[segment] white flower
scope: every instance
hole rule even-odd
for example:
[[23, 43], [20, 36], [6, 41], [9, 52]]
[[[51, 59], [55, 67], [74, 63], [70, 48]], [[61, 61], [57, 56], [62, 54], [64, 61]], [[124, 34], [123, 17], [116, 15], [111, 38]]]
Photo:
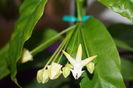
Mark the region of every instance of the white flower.
[[51, 79], [54, 80], [52, 79], [57, 79], [61, 74], [62, 73], [61, 68], [63, 66], [57, 63], [52, 63], [48, 68], [50, 80]]
[[83, 60], [81, 60], [82, 54], [82, 48], [81, 43], [78, 48], [77, 55], [76, 54], [76, 59], [73, 59], [69, 54], [64, 51], [62, 51], [65, 56], [67, 57], [68, 61], [72, 64], [73, 68], [74, 69], [71, 69], [73, 75], [75, 79], [77, 79], [81, 76], [84, 71], [82, 71], [82, 68], [94, 59], [97, 57], [95, 56], [94, 56], [87, 58]]
[[37, 79], [38, 83], [44, 83], [48, 82], [49, 78], [49, 76], [48, 69], [42, 68], [44, 69], [40, 69], [37, 73]]
[[32, 61], [33, 59], [33, 58], [30, 52], [28, 51], [30, 50], [24, 49], [22, 58], [20, 60], [21, 63], [25, 63], [29, 61]]

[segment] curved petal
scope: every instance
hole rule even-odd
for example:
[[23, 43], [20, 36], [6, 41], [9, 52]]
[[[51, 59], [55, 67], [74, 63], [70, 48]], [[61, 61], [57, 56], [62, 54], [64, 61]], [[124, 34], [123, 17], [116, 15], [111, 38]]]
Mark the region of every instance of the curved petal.
[[63, 53], [71, 64], [74, 65], [75, 64], [75, 60], [67, 53], [63, 50], [62, 51]]
[[86, 59], [81, 61], [81, 65], [84, 66], [86, 65], [97, 57], [98, 56], [93, 56], [91, 57], [90, 57]]
[[81, 61], [82, 55], [82, 47], [80, 43], [79, 45], [76, 58], [77, 61]]

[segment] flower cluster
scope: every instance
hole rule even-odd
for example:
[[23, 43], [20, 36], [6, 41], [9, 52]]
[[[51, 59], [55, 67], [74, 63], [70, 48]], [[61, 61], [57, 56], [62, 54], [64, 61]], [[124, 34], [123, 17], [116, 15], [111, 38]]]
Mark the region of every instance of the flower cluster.
[[94, 56], [87, 58], [83, 60], [81, 59], [82, 57], [82, 48], [81, 43], [78, 48], [77, 54], [75, 59], [71, 57], [68, 53], [63, 50], [62, 51], [64, 55], [65, 55], [69, 62], [62, 68], [62, 65], [59, 64], [54, 62], [50, 65], [46, 66], [42, 69], [38, 71], [37, 76], [37, 81], [40, 83], [44, 83], [48, 82], [49, 79], [53, 80], [58, 78], [62, 73], [65, 78], [69, 76], [72, 71], [72, 74], [75, 79], [79, 79], [83, 73], [84, 71], [82, 70], [84, 66], [86, 66], [88, 71], [92, 74], [94, 70], [94, 65], [96, 65], [92, 62], [90, 62], [96, 58], [96, 56]]
[[[89, 69], [90, 65], [89, 62], [91, 62], [94, 58], [95, 60], [96, 56], [94, 56], [87, 58], [83, 60], [81, 59], [82, 57], [82, 48], [81, 43], [78, 48], [77, 55], [76, 54], [76, 59], [73, 59], [69, 54], [64, 51], [63, 52], [63, 53], [67, 58], [70, 63], [73, 67], [74, 68], [70, 69], [75, 79], [81, 78], [80, 77], [84, 71], [82, 70], [84, 66], [87, 66], [88, 71], [90, 72], [90, 67]], [[92, 74], [92, 69], [91, 72]], [[88, 65], [89, 65], [89, 66], [88, 67]], [[94, 65], [93, 64], [93, 66], [94, 66]]]
[[46, 67], [45, 67], [37, 72], [37, 81], [40, 83], [46, 83], [49, 79], [54, 80], [52, 79], [57, 79], [61, 74], [62, 73], [61, 68], [63, 66], [57, 63], [52, 63], [52, 64]]

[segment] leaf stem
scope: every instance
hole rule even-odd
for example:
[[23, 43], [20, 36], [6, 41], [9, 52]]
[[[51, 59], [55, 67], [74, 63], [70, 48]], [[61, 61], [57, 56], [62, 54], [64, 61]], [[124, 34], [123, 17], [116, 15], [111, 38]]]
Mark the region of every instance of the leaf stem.
[[[65, 50], [69, 42], [73, 32], [74, 31], [70, 32], [67, 36], [67, 41], [64, 47], [64, 51]], [[61, 53], [60, 51], [61, 54], [57, 62], [58, 64], [60, 62], [63, 55], [62, 51]]]
[[83, 37], [83, 41], [85, 48], [87, 56], [88, 58], [89, 56], [89, 54], [88, 49], [86, 43], [86, 41], [83, 30], [80, 28], [82, 39]]
[[78, 21], [82, 21], [82, 0], [76, 0], [77, 11]]
[[47, 43], [48, 44], [57, 38], [58, 38], [63, 34], [69, 31], [75, 27], [75, 25], [71, 27], [70, 27], [65, 30], [64, 30], [50, 39], [47, 41], [43, 43], [31, 51], [30, 52], [33, 56], [37, 54], [39, 52], [43, 50], [47, 47]]
[[66, 42], [67, 38], [65, 38], [59, 46], [51, 57], [48, 61], [45, 66], [46, 67], [51, 63], [49, 62], [54, 62], [57, 58], [64, 45]]

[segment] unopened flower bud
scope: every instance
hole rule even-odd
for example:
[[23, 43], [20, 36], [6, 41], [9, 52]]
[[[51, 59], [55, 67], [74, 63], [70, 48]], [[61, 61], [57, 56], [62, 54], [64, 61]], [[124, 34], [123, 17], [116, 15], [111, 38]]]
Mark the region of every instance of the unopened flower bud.
[[73, 67], [72, 66], [72, 65], [67, 63], [65, 66], [66, 67], [63, 67], [62, 71], [63, 69], [63, 75], [66, 79], [70, 74], [70, 72]]
[[49, 74], [47, 69], [43, 68], [44, 69], [40, 69], [37, 73], [37, 79], [38, 83], [44, 83], [48, 82], [49, 78], [49, 75], [47, 74]]
[[33, 59], [33, 58], [30, 52], [28, 51], [30, 50], [24, 49], [23, 54], [23, 55], [20, 61], [21, 63], [25, 63], [29, 61], [32, 61]]
[[92, 74], [94, 70], [95, 63], [91, 62], [86, 65], [88, 71]]
[[61, 75], [61, 72], [62, 74], [61, 67], [63, 66], [57, 63], [52, 63], [50, 67], [49, 65], [48, 71], [49, 69], [49, 75], [50, 79], [53, 79], [51, 80], [56, 79]]

